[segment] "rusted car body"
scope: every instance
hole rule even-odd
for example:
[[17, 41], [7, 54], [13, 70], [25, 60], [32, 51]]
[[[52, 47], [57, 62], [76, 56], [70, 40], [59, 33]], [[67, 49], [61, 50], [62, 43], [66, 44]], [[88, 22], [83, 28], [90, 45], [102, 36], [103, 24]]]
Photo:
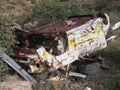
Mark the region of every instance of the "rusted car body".
[[[79, 59], [79, 60], [86, 56], [88, 56], [88, 57], [94, 52], [98, 51], [107, 47], [107, 43], [106, 36], [110, 26], [109, 16], [107, 14], [103, 14], [100, 13], [91, 15], [76, 16], [70, 17], [65, 19], [61, 21], [55, 22], [46, 26], [41, 27], [30, 31], [27, 31], [15, 28], [14, 33], [16, 36], [16, 41], [19, 42], [15, 44], [14, 49], [14, 53], [13, 57], [20, 60], [22, 59], [27, 60], [33, 60], [35, 65], [36, 62], [37, 63], [47, 64], [50, 67], [54, 67], [52, 68], [58, 69], [61, 67], [63, 67], [70, 64], [75, 61]], [[107, 22], [107, 24], [104, 24], [104, 20], [108, 21]]]

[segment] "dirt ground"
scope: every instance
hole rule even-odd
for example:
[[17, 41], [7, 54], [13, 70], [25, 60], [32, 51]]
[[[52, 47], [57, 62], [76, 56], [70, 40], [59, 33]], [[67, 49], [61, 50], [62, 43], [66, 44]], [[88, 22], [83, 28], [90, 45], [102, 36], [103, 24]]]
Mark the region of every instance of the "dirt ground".
[[2, 82], [0, 82], [0, 90], [32, 90], [32, 88], [30, 87], [32, 87], [30, 83], [30, 82], [23, 80], [18, 76], [16, 75], [12, 76], [8, 76], [10, 77], [6, 78], [6, 81]]

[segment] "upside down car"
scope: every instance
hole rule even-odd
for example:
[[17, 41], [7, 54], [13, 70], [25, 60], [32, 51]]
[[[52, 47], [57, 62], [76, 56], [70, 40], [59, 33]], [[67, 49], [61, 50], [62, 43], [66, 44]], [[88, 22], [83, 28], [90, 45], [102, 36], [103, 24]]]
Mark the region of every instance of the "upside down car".
[[[98, 14], [89, 15], [75, 16], [69, 17], [61, 21], [55, 22], [50, 24], [30, 31], [25, 30], [21, 30], [23, 29], [17, 27], [17, 25], [11, 25], [11, 27], [13, 31], [16, 36], [16, 41], [19, 42], [15, 44], [14, 49], [14, 57], [20, 60], [30, 60], [29, 64], [32, 61], [34, 61], [34, 65], [38, 64], [38, 63], [43, 65], [46, 66], [52, 67], [57, 70], [58, 69], [62, 67], [66, 66], [72, 63], [77, 60], [80, 60], [86, 56], [89, 57], [92, 53], [103, 49], [107, 47], [107, 33], [109, 29], [110, 25], [110, 23], [109, 16], [105, 13], [96, 13]], [[31, 71], [34, 72], [32, 65], [31, 67]]]

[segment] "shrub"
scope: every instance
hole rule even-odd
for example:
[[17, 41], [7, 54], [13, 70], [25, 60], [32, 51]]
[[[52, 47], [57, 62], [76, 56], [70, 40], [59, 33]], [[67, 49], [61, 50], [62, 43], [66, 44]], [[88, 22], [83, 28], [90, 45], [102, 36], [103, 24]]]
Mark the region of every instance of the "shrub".
[[43, 1], [39, 3], [39, 4], [34, 7], [30, 13], [24, 14], [21, 16], [20, 17], [18, 21], [19, 24], [24, 26], [24, 24], [25, 24], [32, 21], [36, 21], [40, 22], [38, 24], [38, 26], [42, 26], [56, 21], [60, 20], [72, 15], [79, 15], [84, 14], [86, 13], [84, 9], [82, 8], [82, 4], [77, 0], [70, 0], [67, 2], [61, 2], [58, 0], [43, 0]]
[[60, 2], [57, 0], [45, 0], [42, 2], [34, 8], [33, 7], [32, 13], [32, 17], [37, 20], [39, 19], [40, 25], [43, 25], [54, 22], [55, 21], [60, 20], [66, 17], [73, 15], [79, 14], [83, 14], [84, 9], [83, 11], [82, 6], [77, 0], [73, 1], [75, 0], [72, 0], [68, 2]]
[[97, 0], [95, 4], [95, 9], [98, 10], [106, 10], [106, 7], [110, 5], [110, 0]]
[[12, 15], [11, 17], [7, 16], [6, 17], [4, 16], [5, 17], [1, 16], [0, 19], [0, 25], [1, 23], [0, 28], [0, 52], [10, 52], [12, 50], [11, 47], [13, 45], [14, 41], [14, 36], [10, 30], [8, 28], [9, 24], [12, 22], [11, 18], [12, 20]]
[[36, 0], [31, 0], [31, 3], [34, 4], [36, 3]]
[[6, 79], [7, 74], [8, 74], [10, 69], [7, 64], [0, 59], [0, 82]]
[[27, 13], [25, 13], [19, 16], [17, 16], [16, 22], [22, 26], [24, 26], [24, 24], [25, 24], [32, 20], [31, 12]]

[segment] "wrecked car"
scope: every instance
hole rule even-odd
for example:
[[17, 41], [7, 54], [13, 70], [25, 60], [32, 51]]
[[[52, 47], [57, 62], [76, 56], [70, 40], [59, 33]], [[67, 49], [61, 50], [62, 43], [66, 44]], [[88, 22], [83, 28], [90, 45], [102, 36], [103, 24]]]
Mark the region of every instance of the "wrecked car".
[[16, 42], [13, 48], [14, 50], [14, 55], [12, 56], [20, 62], [27, 63], [29, 63], [30, 69], [31, 67], [31, 72], [34, 73], [34, 71], [39, 70], [40, 67], [37, 67], [37, 64], [40, 64], [44, 66], [45, 67], [52, 67], [57, 70], [58, 69], [65, 66], [69, 65], [75, 61], [77, 60], [81, 60], [85, 57], [87, 56], [88, 58], [92, 55], [94, 55], [93, 53], [103, 49], [107, 47], [107, 40], [108, 40], [106, 36], [110, 26], [110, 22], [109, 17], [106, 13], [98, 13], [96, 14], [91, 15], [73, 16], [69, 17], [61, 21], [55, 22], [42, 27], [27, 31], [28, 30], [23, 30], [16, 24], [11, 25], [11, 27], [16, 37]]

